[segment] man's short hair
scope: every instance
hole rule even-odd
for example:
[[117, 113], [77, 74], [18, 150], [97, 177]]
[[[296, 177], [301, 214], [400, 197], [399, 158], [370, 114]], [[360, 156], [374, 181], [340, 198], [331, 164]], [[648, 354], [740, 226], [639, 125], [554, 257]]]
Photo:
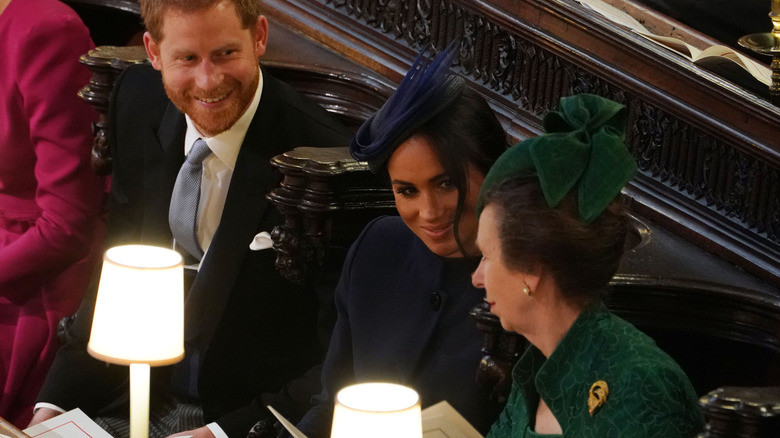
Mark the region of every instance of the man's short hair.
[[261, 7], [260, 0], [139, 0], [141, 8], [141, 15], [146, 26], [147, 31], [150, 33], [153, 40], [159, 43], [163, 38], [163, 18], [166, 11], [172, 9], [184, 12], [189, 12], [201, 9], [209, 8], [223, 2], [228, 2], [234, 4], [243, 29], [249, 29], [254, 33], [254, 27], [258, 18], [261, 14]]

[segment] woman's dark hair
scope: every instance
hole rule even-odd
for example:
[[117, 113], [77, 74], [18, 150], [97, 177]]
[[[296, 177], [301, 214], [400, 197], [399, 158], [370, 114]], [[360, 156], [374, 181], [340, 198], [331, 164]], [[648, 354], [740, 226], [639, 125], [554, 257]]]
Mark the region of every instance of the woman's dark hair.
[[[464, 87], [462, 93], [448, 106], [411, 134], [421, 136], [428, 140], [444, 170], [458, 191], [458, 198], [454, 228], [456, 243], [463, 254], [468, 255], [459, 238], [458, 224], [462, 215], [468, 184], [468, 165], [472, 166], [485, 176], [492, 165], [508, 146], [506, 134], [491, 107], [481, 95], [469, 87]], [[465, 214], [475, 214], [475, 212], [468, 212]], [[384, 172], [388, 172], [385, 165]]]
[[548, 206], [541, 191], [537, 176], [510, 179], [500, 184], [488, 193], [484, 193], [485, 205], [493, 206], [497, 224], [503, 261], [510, 269], [527, 270], [536, 263], [540, 264], [550, 272], [564, 296], [583, 305], [594, 300], [598, 300], [616, 271], [623, 253], [628, 231], [628, 218], [622, 206], [615, 200], [591, 223], [584, 222], [579, 215], [576, 201], [577, 191], [571, 190], [555, 208]]

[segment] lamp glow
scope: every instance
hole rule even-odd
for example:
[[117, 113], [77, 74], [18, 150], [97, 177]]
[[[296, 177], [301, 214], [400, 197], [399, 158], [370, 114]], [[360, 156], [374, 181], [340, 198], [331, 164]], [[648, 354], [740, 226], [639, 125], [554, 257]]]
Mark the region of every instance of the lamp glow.
[[413, 389], [400, 385], [388, 383], [363, 383], [346, 387], [338, 392], [334, 409], [334, 414], [331, 434], [331, 438], [363, 438], [369, 436], [373, 438], [422, 438], [421, 410], [419, 396]]
[[181, 256], [176, 252], [168, 249], [139, 245], [130, 245], [111, 248], [105, 252], [89, 343], [87, 349], [91, 356], [113, 364], [130, 365], [131, 438], [144, 438], [148, 436], [149, 398], [149, 367], [176, 363], [184, 357], [183, 332], [183, 264]]

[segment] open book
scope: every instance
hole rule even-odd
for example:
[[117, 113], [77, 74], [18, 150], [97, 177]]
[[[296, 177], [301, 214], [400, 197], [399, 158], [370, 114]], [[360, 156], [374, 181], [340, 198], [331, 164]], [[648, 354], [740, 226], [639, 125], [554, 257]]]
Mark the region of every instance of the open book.
[[[446, 401], [442, 401], [423, 410], [421, 414], [422, 418], [423, 438], [483, 438], [481, 434]], [[271, 406], [269, 404], [268, 408], [291, 435], [295, 438], [307, 438], [305, 435]]]
[[[772, 84], [771, 69], [767, 66], [756, 61], [729, 47], [721, 45], [715, 45], [702, 50], [679, 39], [653, 34], [631, 15], [601, 0], [577, 0], [582, 4], [598, 13], [611, 21], [628, 28], [641, 36], [672, 50], [684, 56], [696, 64], [728, 80], [756, 91], [764, 91]], [[767, 87], [762, 88], [757, 87], [756, 80]]]

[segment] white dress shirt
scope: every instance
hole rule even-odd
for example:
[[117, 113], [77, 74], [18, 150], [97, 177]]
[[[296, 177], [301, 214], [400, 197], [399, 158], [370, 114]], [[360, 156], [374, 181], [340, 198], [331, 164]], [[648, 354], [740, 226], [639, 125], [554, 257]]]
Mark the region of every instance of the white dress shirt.
[[187, 130], [185, 135], [184, 154], [188, 154], [196, 140], [203, 139], [207, 144], [213, 153], [204, 160], [201, 184], [201, 193], [197, 216], [197, 236], [205, 257], [220, 221], [230, 183], [239, 151], [251, 122], [256, 112], [262, 92], [263, 84], [262, 72], [261, 71], [258, 86], [250, 106], [237, 122], [229, 129], [213, 137], [204, 137], [197, 129], [189, 116], [185, 115]]

